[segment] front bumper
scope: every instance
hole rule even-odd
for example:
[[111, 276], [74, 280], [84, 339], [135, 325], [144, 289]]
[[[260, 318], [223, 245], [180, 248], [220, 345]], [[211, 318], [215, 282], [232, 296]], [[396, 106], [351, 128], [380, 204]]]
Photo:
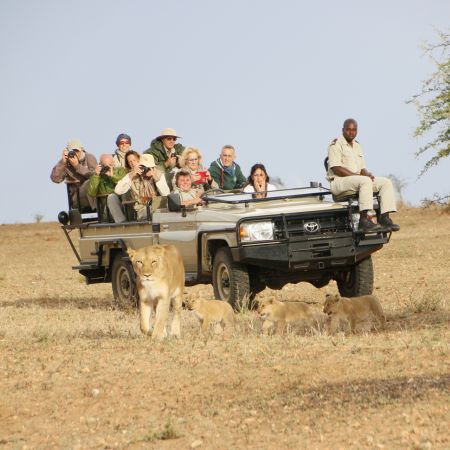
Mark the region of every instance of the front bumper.
[[273, 270], [279, 272], [298, 272], [315, 270], [336, 270], [340, 268], [351, 266], [378, 250], [387, 242], [388, 238], [382, 234], [357, 241], [353, 232], [342, 233], [338, 236], [323, 237], [319, 239], [299, 238], [281, 242], [259, 243], [243, 245], [231, 249], [234, 261], [245, 264]]

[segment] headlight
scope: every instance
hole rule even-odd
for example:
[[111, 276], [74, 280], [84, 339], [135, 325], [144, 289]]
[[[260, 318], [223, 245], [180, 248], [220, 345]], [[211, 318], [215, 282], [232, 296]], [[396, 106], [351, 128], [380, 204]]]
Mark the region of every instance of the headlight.
[[245, 222], [240, 225], [240, 237], [242, 242], [258, 241], [273, 240], [274, 238], [273, 227], [273, 223], [270, 221], [260, 221], [258, 222]]

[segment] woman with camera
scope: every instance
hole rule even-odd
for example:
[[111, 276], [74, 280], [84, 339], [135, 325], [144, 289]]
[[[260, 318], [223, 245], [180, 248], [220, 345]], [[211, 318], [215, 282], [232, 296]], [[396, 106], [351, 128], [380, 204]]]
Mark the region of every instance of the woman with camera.
[[180, 168], [174, 168], [171, 172], [171, 182], [178, 171], [183, 170], [190, 173], [192, 181], [192, 189], [196, 191], [201, 195], [205, 191], [211, 189], [217, 189], [218, 185], [212, 178], [210, 173], [202, 164], [202, 155], [199, 149], [195, 147], [189, 146], [184, 149], [179, 159], [179, 164]]
[[256, 193], [255, 196], [257, 198], [261, 198], [266, 197], [266, 192], [269, 191], [276, 190], [275, 186], [269, 183], [270, 178], [263, 164], [257, 163], [252, 166], [248, 180], [248, 185], [244, 188], [244, 192], [251, 193]]
[[135, 202], [134, 208], [137, 215], [137, 220], [148, 220], [147, 206], [152, 205], [154, 209], [156, 208], [161, 196], [167, 196], [170, 192], [165, 178], [163, 173], [155, 167], [155, 162], [153, 156], [149, 154], [140, 155], [134, 151], [128, 151], [125, 157], [126, 165], [130, 172], [116, 184], [115, 194], [122, 195], [130, 191], [133, 199]]

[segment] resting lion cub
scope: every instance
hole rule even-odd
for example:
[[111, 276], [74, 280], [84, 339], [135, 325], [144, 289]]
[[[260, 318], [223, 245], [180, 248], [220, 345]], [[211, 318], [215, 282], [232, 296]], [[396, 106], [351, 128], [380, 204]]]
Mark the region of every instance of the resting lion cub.
[[365, 320], [369, 318], [373, 315], [379, 320], [382, 328], [384, 328], [386, 319], [380, 303], [376, 297], [372, 295], [368, 295], [350, 298], [341, 297], [338, 295], [326, 294], [323, 312], [331, 318], [330, 327], [330, 331], [332, 332], [339, 328], [340, 320], [343, 319], [350, 323], [351, 331], [355, 332], [356, 322]]
[[176, 247], [172, 245], [152, 245], [135, 250], [131, 248], [127, 250], [132, 262], [134, 270], [137, 276], [137, 288], [140, 300], [140, 328], [143, 334], [150, 334], [152, 311], [155, 316], [155, 320], [152, 337], [159, 340], [165, 337], [170, 306], [173, 310], [173, 316], [171, 325], [170, 334], [176, 337], [180, 337], [180, 313], [182, 305], [182, 296], [184, 291], [185, 275], [183, 260]]
[[188, 309], [194, 311], [201, 324], [201, 330], [204, 334], [208, 332], [210, 324], [220, 324], [222, 327], [222, 332], [226, 328], [227, 330], [233, 328], [235, 323], [235, 316], [232, 307], [228, 302], [217, 300], [208, 300], [200, 299], [193, 296], [185, 300], [185, 303]]
[[268, 333], [274, 326], [277, 333], [283, 333], [285, 329], [286, 324], [303, 323], [310, 327], [319, 326], [324, 323], [326, 317], [318, 309], [303, 302], [282, 302], [275, 299], [266, 299], [259, 302], [258, 312], [263, 319], [263, 333]]

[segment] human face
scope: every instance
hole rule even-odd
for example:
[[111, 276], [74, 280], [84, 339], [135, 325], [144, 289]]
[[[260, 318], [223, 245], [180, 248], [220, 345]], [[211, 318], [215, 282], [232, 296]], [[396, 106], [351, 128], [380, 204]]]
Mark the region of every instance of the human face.
[[183, 175], [178, 177], [177, 185], [181, 190], [186, 192], [190, 190], [192, 186], [192, 181], [190, 176], [187, 175]]
[[266, 181], [266, 177], [267, 179], [265, 172], [259, 168], [253, 172], [252, 177], [253, 183], [261, 186], [265, 185]]
[[187, 165], [190, 170], [195, 171], [198, 169], [199, 163], [199, 158], [196, 152], [190, 152], [187, 156], [186, 163], [187, 161]]
[[162, 140], [163, 144], [166, 149], [171, 150], [175, 145], [177, 137], [175, 136], [166, 136], [162, 138]]
[[355, 138], [357, 134], [357, 126], [355, 123], [351, 123], [351, 122], [345, 126], [342, 131], [343, 131], [343, 135], [347, 142], [351, 143]]
[[101, 159], [100, 157], [100, 162], [103, 166], [107, 166], [112, 167], [114, 166], [114, 161], [112, 155], [102, 155]]
[[220, 157], [223, 166], [228, 167], [232, 166], [233, 162], [235, 158], [235, 154], [234, 150], [229, 148], [226, 148], [222, 150]]
[[132, 169], [133, 169], [139, 165], [139, 159], [136, 155], [132, 154], [127, 157], [127, 159], [128, 163], [131, 168]]
[[119, 150], [123, 153], [125, 153], [129, 151], [131, 147], [131, 145], [130, 141], [126, 139], [122, 139], [121, 141], [120, 139], [118, 146]]

